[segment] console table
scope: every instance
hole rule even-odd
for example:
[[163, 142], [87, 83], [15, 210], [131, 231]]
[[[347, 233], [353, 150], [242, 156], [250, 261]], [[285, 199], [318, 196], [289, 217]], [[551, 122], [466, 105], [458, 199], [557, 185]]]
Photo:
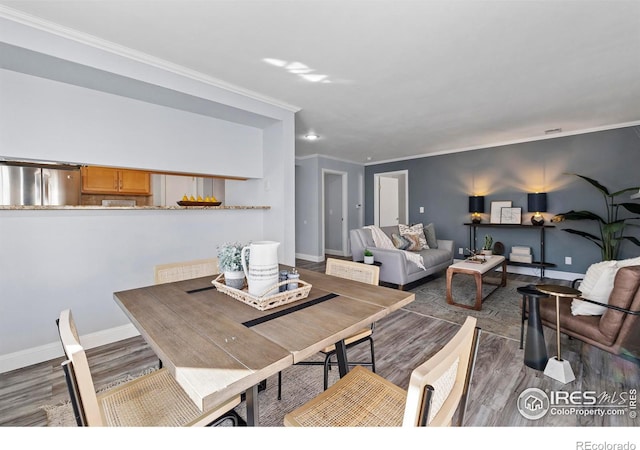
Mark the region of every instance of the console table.
[[507, 264], [515, 266], [538, 267], [540, 270], [540, 278], [544, 278], [544, 270], [548, 267], [555, 267], [556, 265], [545, 261], [545, 229], [556, 227], [553, 225], [545, 225], [539, 226], [516, 224], [479, 223], [464, 223], [464, 225], [469, 227], [469, 249], [477, 249], [477, 228], [483, 227], [488, 228], [511, 229], [516, 229], [535, 230], [539, 232], [539, 253], [540, 259], [531, 263], [518, 262], [507, 260]]

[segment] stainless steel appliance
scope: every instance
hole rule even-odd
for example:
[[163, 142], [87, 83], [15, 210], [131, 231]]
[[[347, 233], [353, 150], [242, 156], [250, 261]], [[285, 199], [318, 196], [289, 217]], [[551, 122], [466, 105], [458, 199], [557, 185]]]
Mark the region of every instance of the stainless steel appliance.
[[24, 206], [35, 205], [79, 205], [81, 186], [80, 167], [73, 165], [15, 161], [0, 161], [0, 205], [7, 205], [11, 206], [18, 205]]

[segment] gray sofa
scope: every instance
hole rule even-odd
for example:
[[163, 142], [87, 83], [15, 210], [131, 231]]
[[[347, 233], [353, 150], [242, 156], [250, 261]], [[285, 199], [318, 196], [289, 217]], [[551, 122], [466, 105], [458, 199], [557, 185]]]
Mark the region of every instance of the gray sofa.
[[[421, 269], [413, 262], [409, 261], [403, 251], [396, 249], [376, 248], [371, 231], [365, 228], [350, 229], [350, 242], [353, 261], [364, 261], [364, 250], [368, 249], [373, 253], [375, 261], [380, 262], [380, 282], [396, 285], [403, 290], [407, 284], [415, 282], [435, 273], [444, 270], [454, 262], [453, 240], [437, 240], [437, 248], [420, 250], [426, 270]], [[391, 239], [392, 233], [399, 233], [398, 226], [381, 227], [382, 231]]]

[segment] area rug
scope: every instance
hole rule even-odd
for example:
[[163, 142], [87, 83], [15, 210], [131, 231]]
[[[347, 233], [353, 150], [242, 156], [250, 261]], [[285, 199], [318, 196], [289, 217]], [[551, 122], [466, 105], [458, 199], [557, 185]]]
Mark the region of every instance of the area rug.
[[[462, 324], [468, 315], [476, 317], [483, 332], [489, 332], [512, 339], [520, 340], [521, 309], [519, 300], [522, 296], [516, 291], [518, 287], [525, 286], [530, 283], [521, 281], [507, 280], [507, 286], [498, 288], [485, 299], [479, 312], [446, 303], [446, 276], [442, 274], [411, 290], [416, 296], [415, 301], [407, 305], [404, 309], [436, 318]], [[452, 294], [455, 302], [471, 305], [475, 303], [476, 288], [474, 278], [470, 275], [458, 274], [453, 277], [452, 284]], [[496, 286], [483, 283], [483, 297], [493, 290]], [[497, 281], [501, 274], [496, 273], [496, 277], [489, 275], [489, 282]]]

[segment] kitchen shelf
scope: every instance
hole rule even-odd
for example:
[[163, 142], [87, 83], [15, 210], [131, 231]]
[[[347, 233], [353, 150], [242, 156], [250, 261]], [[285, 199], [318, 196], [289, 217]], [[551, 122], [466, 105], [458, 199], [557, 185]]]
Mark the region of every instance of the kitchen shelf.
[[545, 261], [545, 229], [554, 228], [556, 227], [553, 225], [543, 225], [539, 226], [516, 224], [506, 224], [484, 223], [464, 223], [464, 225], [469, 227], [469, 248], [477, 249], [477, 228], [489, 228], [518, 229], [536, 230], [540, 232], [539, 243], [540, 241], [539, 248], [541, 261], [534, 261], [530, 263], [518, 262], [507, 260], [507, 265], [526, 267], [534, 267], [540, 269], [540, 278], [544, 278], [544, 272], [545, 268], [556, 267], [556, 264], [550, 263]]
[[17, 206], [0, 206], [0, 210], [267, 210], [271, 208], [270, 206], [189, 206], [103, 206], [99, 205], [61, 206]]

